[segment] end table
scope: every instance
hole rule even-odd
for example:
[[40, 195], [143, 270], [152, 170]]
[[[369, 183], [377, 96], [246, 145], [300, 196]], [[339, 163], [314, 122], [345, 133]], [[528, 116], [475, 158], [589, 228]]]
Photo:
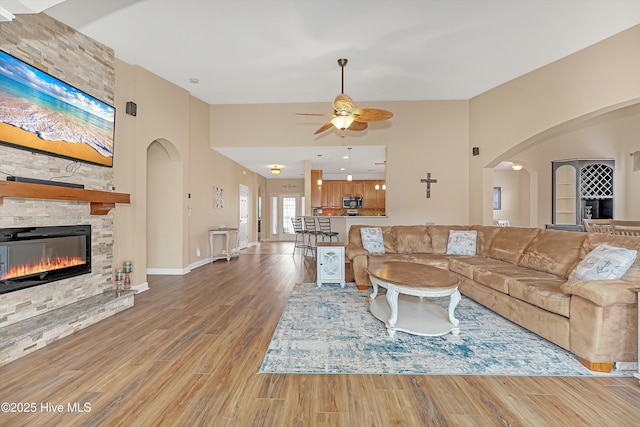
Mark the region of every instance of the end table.
[[338, 242], [317, 242], [317, 286], [320, 287], [324, 283], [339, 283], [344, 289], [345, 283], [345, 247], [344, 243]]

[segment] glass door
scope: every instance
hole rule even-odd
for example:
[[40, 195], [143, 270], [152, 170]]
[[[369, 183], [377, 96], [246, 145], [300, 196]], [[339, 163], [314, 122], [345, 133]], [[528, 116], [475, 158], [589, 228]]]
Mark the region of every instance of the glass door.
[[305, 198], [303, 194], [277, 194], [271, 196], [272, 212], [272, 223], [271, 236], [272, 240], [291, 241], [295, 240], [295, 235], [292, 223], [292, 218], [303, 215]]

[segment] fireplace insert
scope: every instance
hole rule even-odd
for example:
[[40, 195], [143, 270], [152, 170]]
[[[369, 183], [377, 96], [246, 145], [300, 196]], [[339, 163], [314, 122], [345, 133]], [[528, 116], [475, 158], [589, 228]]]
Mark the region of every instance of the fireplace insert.
[[0, 294], [11, 292], [84, 274], [91, 273], [91, 225], [73, 225], [69, 226], [7, 228], [0, 229]]

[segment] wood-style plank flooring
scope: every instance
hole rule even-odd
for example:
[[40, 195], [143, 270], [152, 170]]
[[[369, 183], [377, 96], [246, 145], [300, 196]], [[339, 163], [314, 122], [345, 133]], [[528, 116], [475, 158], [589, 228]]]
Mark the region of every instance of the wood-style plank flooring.
[[[166, 426], [551, 426], [634, 426], [640, 424], [640, 386], [634, 378], [507, 377], [380, 375], [281, 375], [257, 373], [294, 283], [315, 280], [315, 264], [311, 258], [291, 257], [291, 243], [266, 243], [244, 250], [240, 258], [208, 264], [184, 276], [149, 276], [150, 290], [137, 296], [134, 307], [0, 368], [0, 401], [30, 404], [35, 413], [0, 413], [0, 426]], [[85, 412], [71, 411], [74, 404]]]

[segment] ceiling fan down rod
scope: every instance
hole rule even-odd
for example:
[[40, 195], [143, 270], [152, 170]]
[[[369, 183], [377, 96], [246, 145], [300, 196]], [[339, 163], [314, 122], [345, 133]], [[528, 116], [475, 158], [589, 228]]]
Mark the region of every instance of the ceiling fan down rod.
[[348, 59], [344, 58], [340, 58], [339, 60], [338, 58], [338, 64], [341, 68], [341, 82], [342, 84], [341, 89], [341, 93], [344, 94], [344, 67], [347, 65]]

